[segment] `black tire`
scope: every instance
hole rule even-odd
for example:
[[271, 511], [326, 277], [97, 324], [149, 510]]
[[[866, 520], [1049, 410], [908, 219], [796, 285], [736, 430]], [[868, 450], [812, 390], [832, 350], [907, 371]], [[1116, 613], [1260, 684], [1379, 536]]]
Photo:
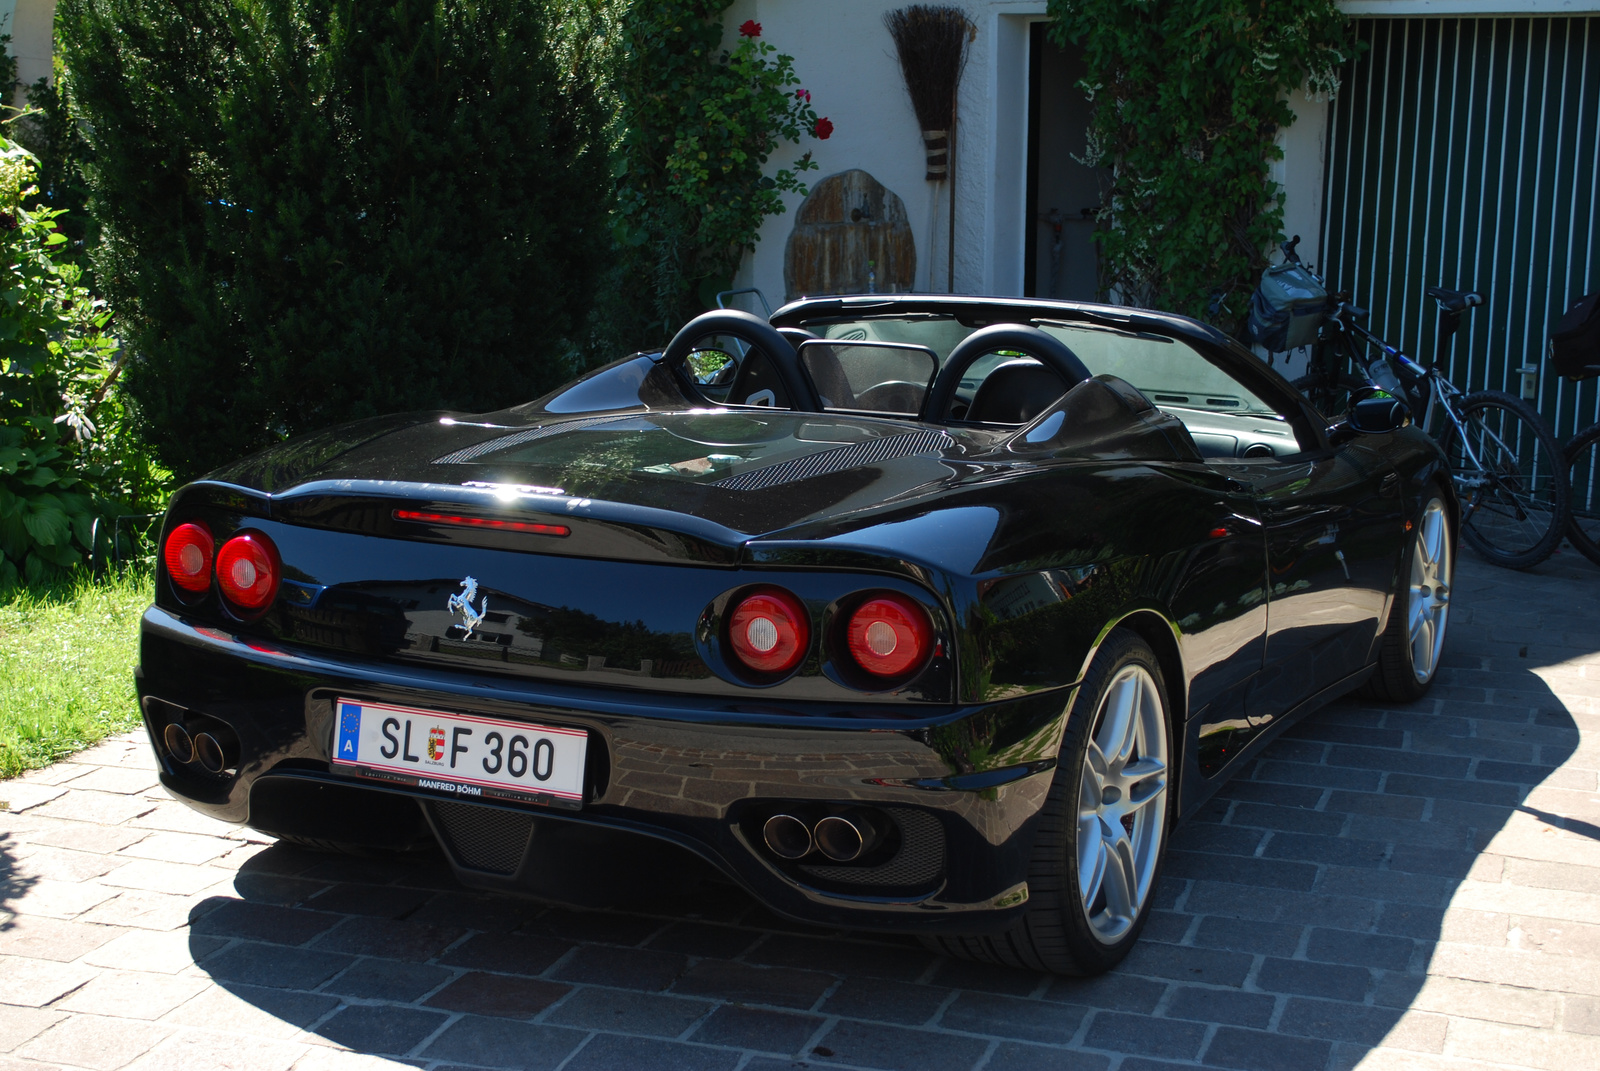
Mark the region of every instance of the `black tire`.
[[[1380, 643], [1374, 673], [1361, 690], [1361, 695], [1384, 702], [1403, 703], [1419, 699], [1429, 690], [1439, 667], [1448, 617], [1449, 590], [1452, 585], [1455, 554], [1454, 524], [1447, 499], [1438, 487], [1429, 486], [1408, 530], [1408, 541], [1401, 564], [1400, 583]], [[1418, 646], [1423, 637], [1412, 635], [1420, 612], [1432, 618], [1426, 640]], [[1442, 572], [1444, 589], [1441, 593], [1430, 574]], [[1435, 523], [1442, 526], [1436, 537], [1430, 529]], [[1429, 570], [1430, 558], [1437, 568]]]
[[1578, 432], [1568, 444], [1564, 453], [1569, 490], [1569, 508], [1570, 516], [1567, 532], [1568, 539], [1576, 549], [1591, 561], [1600, 566], [1600, 424], [1594, 424]]
[[1350, 394], [1354, 391], [1369, 385], [1365, 379], [1349, 374], [1341, 374], [1330, 381], [1323, 373], [1313, 372], [1291, 381], [1291, 385], [1304, 396], [1324, 416], [1332, 419], [1347, 411]]
[[[924, 938], [928, 946], [949, 955], [1029, 970], [1077, 976], [1100, 974], [1112, 968], [1128, 954], [1148, 918], [1152, 894], [1159, 881], [1167, 837], [1177, 814], [1172, 772], [1176, 765], [1172, 725], [1159, 663], [1149, 646], [1134, 631], [1113, 629], [1095, 657], [1070, 711], [1052, 784], [1040, 814], [1028, 875], [1029, 898], [1024, 916], [1000, 934]], [[1147, 860], [1143, 891], [1129, 921], [1106, 910], [1096, 914], [1127, 926], [1110, 940], [1099, 933], [1089, 917], [1096, 906], [1107, 906], [1104, 878], [1090, 895], [1093, 905], [1085, 909], [1079, 879], [1080, 794], [1084, 789], [1083, 770], [1090, 745], [1102, 723], [1102, 705], [1109, 691], [1140, 672], [1141, 712], [1153, 688], [1163, 733], [1165, 765], [1159, 776], [1142, 776], [1125, 795], [1149, 801], [1121, 823], [1128, 835], [1130, 854]], [[1145, 822], [1158, 813], [1161, 821], [1153, 832]], [[1136, 747], [1140, 762], [1148, 757]]]
[[1482, 469], [1472, 464], [1453, 425], [1447, 422], [1439, 436], [1455, 480], [1461, 512], [1461, 537], [1491, 564], [1522, 570], [1542, 562], [1554, 552], [1567, 532], [1569, 515], [1566, 467], [1562, 450], [1536, 410], [1521, 399], [1500, 391], [1481, 391], [1464, 396], [1458, 410]]

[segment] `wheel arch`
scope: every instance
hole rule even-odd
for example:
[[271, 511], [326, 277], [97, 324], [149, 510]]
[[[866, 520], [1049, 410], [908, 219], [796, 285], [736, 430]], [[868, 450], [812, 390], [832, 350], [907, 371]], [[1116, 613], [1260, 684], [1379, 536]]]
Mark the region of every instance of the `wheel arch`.
[[1173, 727], [1173, 747], [1181, 753], [1184, 741], [1183, 727], [1187, 721], [1187, 689], [1178, 637], [1181, 631], [1170, 617], [1154, 606], [1134, 606], [1127, 609], [1104, 625], [1087, 655], [1079, 673], [1080, 682], [1110, 633], [1119, 626], [1134, 632], [1149, 645], [1156, 656], [1169, 706], [1169, 718]]

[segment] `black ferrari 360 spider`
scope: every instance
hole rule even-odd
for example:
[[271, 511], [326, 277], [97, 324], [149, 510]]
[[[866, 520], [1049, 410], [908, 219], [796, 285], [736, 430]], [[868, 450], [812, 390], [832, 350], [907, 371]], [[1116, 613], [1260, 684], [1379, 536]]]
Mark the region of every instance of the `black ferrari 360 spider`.
[[541, 399], [493, 413], [383, 417], [289, 442], [182, 488], [164, 523], [155, 605], [144, 616], [138, 690], [166, 788], [202, 812], [301, 844], [372, 850], [437, 842], [466, 885], [557, 899], [588, 898], [597, 881], [648, 887], [664, 855], [696, 854], [778, 913], [823, 925], [916, 931], [947, 951], [1036, 969], [1089, 974], [1114, 965], [1138, 937], [1173, 825], [1292, 720], [1359, 686], [1391, 700], [1415, 698], [1430, 685], [1444, 641], [1458, 511], [1442, 454], [1385, 395], [1368, 397], [1331, 421], [1224, 334], [1179, 316], [1039, 300], [866, 295], [798, 301], [770, 318], [715, 311], [690, 322], [663, 351], [624, 358]]

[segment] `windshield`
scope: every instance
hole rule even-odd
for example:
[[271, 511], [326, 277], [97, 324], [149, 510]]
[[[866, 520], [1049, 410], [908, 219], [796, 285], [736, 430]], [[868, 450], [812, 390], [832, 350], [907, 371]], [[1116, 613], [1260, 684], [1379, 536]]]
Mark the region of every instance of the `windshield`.
[[[1185, 342], [1161, 335], [1080, 322], [1033, 320], [1032, 324], [1066, 344], [1093, 375], [1112, 374], [1139, 388], [1155, 405], [1165, 409], [1183, 409], [1274, 416], [1275, 410]], [[949, 316], [919, 314], [844, 321], [808, 322], [805, 326], [825, 339], [891, 343], [924, 347], [933, 353], [941, 365], [955, 346], [976, 330]], [[970, 399], [984, 379], [999, 365], [1022, 355], [999, 350], [979, 359], [964, 373], [959, 394]]]

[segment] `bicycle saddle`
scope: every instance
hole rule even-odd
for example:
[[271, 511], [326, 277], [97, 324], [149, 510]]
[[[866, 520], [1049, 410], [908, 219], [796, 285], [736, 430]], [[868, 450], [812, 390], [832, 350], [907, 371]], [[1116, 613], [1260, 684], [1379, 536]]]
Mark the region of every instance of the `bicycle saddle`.
[[1430, 285], [1426, 290], [1426, 294], [1439, 302], [1443, 310], [1449, 312], [1462, 312], [1468, 308], [1483, 304], [1483, 295], [1473, 291], [1456, 291]]

